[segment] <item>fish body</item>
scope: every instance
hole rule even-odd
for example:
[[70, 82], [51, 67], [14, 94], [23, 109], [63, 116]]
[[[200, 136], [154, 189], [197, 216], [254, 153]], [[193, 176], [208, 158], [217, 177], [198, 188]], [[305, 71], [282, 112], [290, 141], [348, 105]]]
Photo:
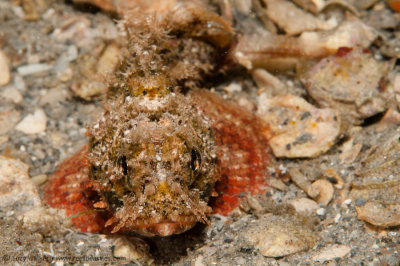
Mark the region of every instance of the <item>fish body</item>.
[[89, 144], [70, 159], [60, 165], [45, 188], [45, 197], [50, 206], [66, 209], [76, 226], [82, 230], [92, 232], [105, 231], [113, 233], [133, 232], [147, 236], [167, 236], [184, 232], [199, 222], [207, 223], [212, 210], [208, 204], [212, 195], [219, 195], [215, 202], [215, 211], [226, 215], [238, 205], [240, 193], [246, 191], [252, 194], [263, 193], [266, 187], [266, 167], [269, 161], [268, 126], [249, 111], [225, 101], [216, 94], [199, 90], [184, 95], [181, 88], [192, 88], [199, 80], [217, 67], [221, 52], [229, 48], [231, 29], [222, 19], [213, 12], [182, 7], [174, 12], [184, 18], [179, 22], [173, 14], [159, 18], [137, 14], [125, 20], [121, 26], [125, 31], [126, 45], [123, 49], [119, 67], [109, 78], [104, 113], [100, 119], [88, 128]]

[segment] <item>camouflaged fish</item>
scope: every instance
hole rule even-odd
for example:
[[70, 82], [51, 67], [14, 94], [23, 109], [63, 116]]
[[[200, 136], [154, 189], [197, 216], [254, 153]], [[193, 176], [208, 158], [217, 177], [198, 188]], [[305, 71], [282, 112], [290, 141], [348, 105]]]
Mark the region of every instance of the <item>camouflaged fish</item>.
[[[227, 51], [233, 43], [233, 30], [219, 15], [207, 10], [180, 6], [168, 15], [162, 17], [131, 14], [121, 24], [126, 37], [126, 46], [122, 51], [121, 62], [118, 69], [108, 80], [108, 89], [104, 115], [88, 128], [89, 144], [71, 158], [60, 165], [45, 187], [45, 198], [50, 206], [64, 209], [78, 228], [85, 232], [107, 231], [113, 233], [133, 232], [148, 236], [168, 236], [186, 231], [199, 222], [206, 223], [213, 209], [208, 205], [211, 197], [215, 211], [226, 215], [239, 204], [239, 193], [246, 192], [253, 194], [264, 193], [266, 186], [266, 168], [269, 162], [268, 127], [262, 120], [243, 108], [225, 101], [215, 94], [204, 90], [193, 90], [198, 81], [217, 69]], [[193, 91], [185, 94], [181, 92], [189, 89]]]

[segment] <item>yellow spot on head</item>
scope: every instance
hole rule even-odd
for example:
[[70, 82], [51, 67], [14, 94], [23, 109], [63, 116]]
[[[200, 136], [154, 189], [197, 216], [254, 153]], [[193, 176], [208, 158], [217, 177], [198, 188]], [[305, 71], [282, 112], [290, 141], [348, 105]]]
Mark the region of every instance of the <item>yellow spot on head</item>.
[[166, 181], [164, 181], [160, 183], [158, 187], [158, 192], [162, 194], [168, 194], [170, 193], [170, 189]]

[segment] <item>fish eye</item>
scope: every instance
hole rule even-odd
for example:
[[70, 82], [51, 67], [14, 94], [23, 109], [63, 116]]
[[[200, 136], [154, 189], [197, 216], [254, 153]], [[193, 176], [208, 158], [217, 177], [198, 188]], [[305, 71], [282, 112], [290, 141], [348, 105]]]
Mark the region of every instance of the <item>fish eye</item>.
[[126, 156], [124, 154], [120, 159], [121, 163], [120, 164], [123, 170], [123, 173], [126, 177], [128, 173], [128, 168], [126, 160]]
[[193, 149], [192, 148], [191, 155], [191, 159], [190, 166], [191, 170], [195, 171], [199, 169], [201, 162], [201, 156], [199, 152], [197, 150]]

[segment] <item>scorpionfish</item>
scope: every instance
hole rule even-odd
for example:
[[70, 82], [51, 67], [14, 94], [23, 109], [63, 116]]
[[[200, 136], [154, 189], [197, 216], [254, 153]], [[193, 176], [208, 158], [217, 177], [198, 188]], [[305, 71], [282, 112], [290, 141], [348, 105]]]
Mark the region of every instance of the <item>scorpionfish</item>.
[[270, 160], [268, 142], [270, 131], [266, 123], [246, 109], [223, 99], [216, 94], [195, 88], [203, 78], [218, 70], [234, 41], [234, 34], [230, 25], [214, 12], [204, 9], [182, 5], [164, 16], [128, 13], [121, 23], [126, 40], [118, 69], [109, 77], [104, 113], [100, 119], [88, 128], [89, 144], [57, 168], [44, 188], [45, 199], [51, 207], [65, 209], [77, 228], [84, 232], [103, 232], [118, 233], [133, 232], [146, 236], [167, 236], [184, 232], [199, 222], [208, 223], [208, 217], [213, 211], [225, 215], [238, 206], [242, 193], [258, 194], [263, 193], [268, 185], [266, 169]]

